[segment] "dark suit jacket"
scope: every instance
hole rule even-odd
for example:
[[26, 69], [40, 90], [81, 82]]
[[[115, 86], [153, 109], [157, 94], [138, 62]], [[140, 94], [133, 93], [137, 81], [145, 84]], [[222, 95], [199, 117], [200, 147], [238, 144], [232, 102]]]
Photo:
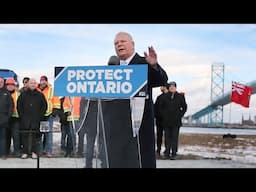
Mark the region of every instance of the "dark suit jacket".
[[[139, 156], [138, 151], [137, 138], [133, 137], [131, 119], [130, 103], [129, 99], [114, 99], [116, 100], [108, 101], [104, 102], [103, 107], [104, 121], [106, 130], [107, 142], [107, 147], [110, 167], [119, 167], [123, 168], [130, 167], [139, 167]], [[168, 78], [166, 73], [158, 64], [158, 70], [153, 69], [146, 61], [144, 57], [140, 57], [136, 52], [136, 54], [128, 65], [139, 64], [144, 64], [148, 65], [148, 97], [145, 102], [145, 105], [142, 123], [140, 129], [139, 135], [140, 145], [140, 151], [142, 167], [145, 168], [156, 168], [155, 150], [154, 127], [153, 103], [152, 98], [152, 88], [160, 86], [166, 83]]]
[[161, 124], [161, 113], [160, 115], [162, 108], [161, 110], [161, 106], [159, 105], [165, 93], [163, 93], [157, 97], [154, 105], [154, 116], [156, 120], [156, 126], [163, 128], [163, 126]]
[[169, 93], [164, 94], [162, 98], [159, 103], [159, 108], [162, 110], [159, 110], [159, 111], [161, 118], [161, 124], [164, 128], [173, 127], [178, 127], [182, 126], [182, 118], [187, 110], [187, 106], [184, 95], [182, 95], [177, 92], [175, 92], [173, 98], [172, 97], [172, 93], [168, 92]]

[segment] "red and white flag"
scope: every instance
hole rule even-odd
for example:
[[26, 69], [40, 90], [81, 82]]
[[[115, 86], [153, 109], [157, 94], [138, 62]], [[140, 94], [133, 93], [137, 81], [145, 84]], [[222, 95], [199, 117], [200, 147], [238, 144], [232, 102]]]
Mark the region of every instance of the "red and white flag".
[[254, 90], [253, 88], [239, 83], [233, 81], [232, 84], [232, 88], [231, 101], [241, 105], [248, 108], [249, 106], [250, 101], [250, 97]]

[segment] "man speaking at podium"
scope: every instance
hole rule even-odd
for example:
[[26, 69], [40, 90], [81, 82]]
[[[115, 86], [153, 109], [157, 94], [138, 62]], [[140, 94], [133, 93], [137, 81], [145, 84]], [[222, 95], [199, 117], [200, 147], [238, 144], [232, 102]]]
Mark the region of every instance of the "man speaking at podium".
[[125, 32], [120, 32], [116, 34], [114, 41], [115, 50], [118, 57], [118, 61], [113, 63], [109, 62], [109, 65], [121, 65], [144, 64], [148, 64], [148, 93], [145, 101], [145, 105], [142, 122], [139, 131], [139, 144], [138, 146], [137, 139], [133, 136], [130, 103], [130, 99], [117, 99], [110, 101], [104, 102], [103, 113], [106, 130], [109, 167], [112, 168], [156, 168], [155, 147], [154, 122], [153, 113], [152, 88], [164, 85], [168, 79], [166, 72], [159, 66], [157, 59], [157, 54], [152, 46], [148, 48], [148, 53], [144, 52], [144, 57], [139, 56], [135, 51], [135, 44], [131, 35]]

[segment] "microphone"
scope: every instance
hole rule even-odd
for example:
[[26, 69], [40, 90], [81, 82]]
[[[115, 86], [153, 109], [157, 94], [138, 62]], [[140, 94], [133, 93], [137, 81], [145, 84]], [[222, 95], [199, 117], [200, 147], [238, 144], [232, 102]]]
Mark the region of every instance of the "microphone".
[[108, 63], [108, 65], [119, 65], [120, 63], [120, 59], [116, 56], [114, 55], [110, 57]]

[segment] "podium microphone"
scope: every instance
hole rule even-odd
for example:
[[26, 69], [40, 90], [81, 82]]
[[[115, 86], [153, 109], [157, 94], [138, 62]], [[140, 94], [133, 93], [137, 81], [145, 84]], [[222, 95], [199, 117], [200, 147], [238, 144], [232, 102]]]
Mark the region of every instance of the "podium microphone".
[[120, 63], [120, 59], [116, 56], [114, 55], [110, 57], [108, 63], [108, 65], [119, 65]]

